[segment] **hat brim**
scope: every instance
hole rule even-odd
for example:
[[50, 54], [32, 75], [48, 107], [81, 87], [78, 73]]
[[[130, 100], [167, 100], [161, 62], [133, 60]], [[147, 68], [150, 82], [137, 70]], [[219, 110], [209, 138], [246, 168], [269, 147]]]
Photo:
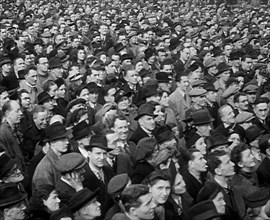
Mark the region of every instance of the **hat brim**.
[[225, 69], [223, 69], [220, 71], [218, 71], [217, 75], [219, 75], [223, 73], [224, 72], [231, 70], [231, 68], [229, 67]]
[[45, 137], [44, 142], [49, 142], [57, 140], [68, 137], [69, 136], [72, 134], [72, 130], [70, 129], [71, 130], [67, 130], [64, 134], [57, 136], [56, 136], [52, 138], [46, 138]]
[[13, 201], [4, 201], [0, 199], [0, 207], [4, 207], [12, 205], [24, 200], [27, 198], [27, 194], [20, 193], [16, 195], [13, 199], [11, 198], [8, 199]]
[[218, 147], [219, 146], [226, 145], [230, 145], [234, 142], [229, 141], [225, 141], [223, 142], [217, 143], [208, 147], [208, 150], [213, 150], [213, 149]]
[[87, 150], [89, 150], [95, 147], [98, 148], [99, 148], [108, 152], [114, 149], [106, 147], [101, 144], [97, 144], [99, 143], [90, 145], [83, 147]]
[[137, 115], [137, 116], [133, 119], [137, 121], [138, 120], [142, 117], [146, 115], [154, 117], [157, 117], [157, 115], [144, 113], [142, 114]]
[[193, 123], [193, 125], [203, 125], [212, 123], [215, 119], [213, 118], [209, 119], [211, 120], [201, 122]]

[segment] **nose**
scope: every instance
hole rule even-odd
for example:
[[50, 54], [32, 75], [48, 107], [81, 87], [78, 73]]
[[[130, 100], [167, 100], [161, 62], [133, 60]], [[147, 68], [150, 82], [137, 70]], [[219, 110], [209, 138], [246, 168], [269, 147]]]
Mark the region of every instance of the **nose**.
[[62, 201], [57, 197], [56, 201], [59, 203]]

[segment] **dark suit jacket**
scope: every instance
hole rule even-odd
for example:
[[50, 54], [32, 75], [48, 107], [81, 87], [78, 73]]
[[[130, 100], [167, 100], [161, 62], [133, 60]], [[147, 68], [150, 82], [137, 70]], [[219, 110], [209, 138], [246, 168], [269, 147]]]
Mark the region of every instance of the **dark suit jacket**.
[[201, 177], [202, 183], [200, 183], [187, 169], [186, 172], [183, 173], [183, 178], [186, 184], [186, 187], [188, 192], [194, 200], [195, 201], [199, 192], [204, 185], [204, 184], [206, 180], [202, 174]]
[[142, 182], [149, 174], [155, 170], [155, 168], [150, 164], [146, 161], [141, 161], [136, 163], [134, 169], [134, 173], [132, 177], [131, 178], [132, 184], [138, 184], [142, 183]]
[[268, 117], [266, 118], [265, 123], [262, 123], [255, 115], [255, 119], [254, 117], [251, 122], [252, 122], [252, 124], [257, 126], [259, 128], [266, 133], [269, 133], [270, 131], [270, 118]]
[[133, 134], [130, 139], [130, 141], [135, 143], [137, 146], [137, 144], [141, 139], [145, 137], [149, 137], [149, 136], [140, 126], [140, 124]]
[[66, 183], [64, 182], [60, 179], [57, 183], [55, 187], [56, 190], [58, 194], [58, 196], [61, 201], [61, 208], [64, 204], [65, 206], [73, 195], [75, 192], [76, 194], [76, 190]]
[[227, 138], [231, 132], [232, 131], [233, 131], [237, 132], [240, 136], [241, 138], [245, 138], [245, 130], [240, 126], [238, 124], [229, 126], [230, 127], [225, 128], [223, 123], [219, 125], [218, 125], [216, 129], [215, 129], [213, 133], [215, 134], [217, 133], [225, 135]]
[[260, 186], [265, 186], [269, 187], [270, 185], [270, 159], [267, 157], [265, 157], [257, 169], [256, 173], [257, 171], [258, 181]]
[[179, 58], [174, 64], [174, 68], [176, 73], [179, 74], [185, 70], [185, 65]]

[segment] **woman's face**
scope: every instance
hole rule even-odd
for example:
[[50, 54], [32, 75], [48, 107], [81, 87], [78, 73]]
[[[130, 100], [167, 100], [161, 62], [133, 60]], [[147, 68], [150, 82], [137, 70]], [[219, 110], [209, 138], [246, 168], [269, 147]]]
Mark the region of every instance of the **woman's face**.
[[186, 185], [181, 174], [178, 173], [175, 178], [175, 179], [172, 191], [173, 191], [174, 194], [179, 195], [180, 195], [186, 192]]
[[206, 153], [206, 145], [203, 137], [202, 137], [198, 139], [195, 144], [195, 148], [201, 152], [201, 154], [205, 155]]
[[77, 56], [78, 56], [78, 60], [82, 60], [81, 61], [85, 59], [85, 51], [83, 50], [79, 50]]
[[223, 214], [225, 213], [225, 206], [226, 204], [224, 200], [224, 196], [222, 192], [219, 192], [213, 200], [212, 200], [215, 206], [218, 213]]
[[135, 66], [135, 70], [139, 73], [143, 68], [143, 63], [142, 62], [138, 62]]
[[48, 200], [43, 200], [44, 205], [47, 207], [50, 212], [53, 212], [58, 210], [59, 209], [60, 199], [59, 200], [58, 195], [54, 189], [50, 194], [48, 198], [46, 199]]
[[66, 87], [64, 84], [62, 85], [58, 88], [58, 97], [60, 98], [64, 98], [65, 97]]
[[129, 99], [127, 97], [123, 97], [118, 103], [117, 105], [118, 105], [119, 110], [126, 110], [129, 106]]
[[169, 97], [167, 92], [163, 92], [163, 93], [160, 99], [160, 102], [159, 102], [162, 106], [167, 107], [169, 106]]

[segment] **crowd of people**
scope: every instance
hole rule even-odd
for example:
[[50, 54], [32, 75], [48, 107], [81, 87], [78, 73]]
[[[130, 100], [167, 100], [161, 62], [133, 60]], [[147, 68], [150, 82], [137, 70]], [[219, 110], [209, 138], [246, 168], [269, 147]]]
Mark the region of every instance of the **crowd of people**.
[[164, 220], [257, 220], [270, 219], [270, 59], [270, 13], [267, 1], [183, 1], [103, 0], [97, 1], [75, 0], [8, 0], [0, 2], [0, 214], [2, 220], [141, 220], [147, 219]]

